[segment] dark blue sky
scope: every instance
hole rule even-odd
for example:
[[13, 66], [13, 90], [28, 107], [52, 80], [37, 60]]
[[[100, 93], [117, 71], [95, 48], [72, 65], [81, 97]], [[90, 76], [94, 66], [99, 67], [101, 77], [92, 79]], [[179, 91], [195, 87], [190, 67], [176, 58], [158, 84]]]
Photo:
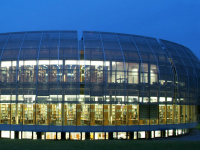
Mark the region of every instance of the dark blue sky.
[[25, 31], [48, 30], [78, 30], [80, 37], [83, 30], [94, 31], [100, 31], [124, 33], [134, 34], [154, 37], [169, 40], [183, 45], [189, 48], [200, 58], [200, 0], [0, 0], [0, 33], [8, 32]]

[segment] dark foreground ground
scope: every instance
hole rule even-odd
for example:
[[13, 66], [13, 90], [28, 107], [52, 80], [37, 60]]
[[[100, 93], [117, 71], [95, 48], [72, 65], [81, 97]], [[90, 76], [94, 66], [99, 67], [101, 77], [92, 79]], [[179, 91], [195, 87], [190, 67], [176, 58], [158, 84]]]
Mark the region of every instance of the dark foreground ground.
[[90, 141], [92, 140], [86, 141], [61, 141], [39, 140], [22, 140], [0, 139], [0, 150], [19, 150], [23, 149], [28, 150], [55, 150], [59, 149], [72, 150], [77, 149], [86, 150], [90, 149], [99, 150], [106, 150], [117, 149], [128, 150], [132, 149], [143, 150], [175, 150], [191, 150], [200, 150], [200, 130], [196, 129], [194, 129], [190, 134], [183, 136], [171, 138], [165, 138], [149, 140], [108, 140]]

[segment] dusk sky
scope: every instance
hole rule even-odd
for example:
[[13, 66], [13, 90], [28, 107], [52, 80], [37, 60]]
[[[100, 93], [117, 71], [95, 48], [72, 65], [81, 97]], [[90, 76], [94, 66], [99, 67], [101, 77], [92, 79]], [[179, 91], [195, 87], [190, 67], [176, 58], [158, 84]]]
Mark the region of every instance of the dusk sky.
[[189, 48], [200, 58], [200, 0], [73, 0], [75, 1], [69, 0], [0, 0], [0, 33], [9, 32], [26, 31], [49, 30], [77, 30], [80, 38], [82, 31], [99, 31], [123, 33], [141, 35], [164, 39], [181, 44]]

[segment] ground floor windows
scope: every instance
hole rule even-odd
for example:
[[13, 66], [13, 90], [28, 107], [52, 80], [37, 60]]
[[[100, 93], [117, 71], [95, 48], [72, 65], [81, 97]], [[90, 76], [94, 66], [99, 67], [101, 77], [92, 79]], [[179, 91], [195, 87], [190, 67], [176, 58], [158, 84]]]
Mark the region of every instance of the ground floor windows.
[[61, 132], [56, 132], [58, 133], [54, 132], [46, 132], [46, 136], [45, 134], [47, 140], [56, 140], [56, 139], [60, 140], [61, 138]]
[[32, 139], [33, 137], [33, 133], [31, 132], [22, 132], [22, 139]]
[[117, 132], [117, 139], [127, 139], [127, 133], [125, 132]]
[[10, 131], [1, 131], [1, 138], [10, 138]]
[[139, 131], [138, 133], [138, 137], [139, 139], [144, 138], [145, 138], [145, 131]]
[[107, 136], [108, 138], [108, 133], [104, 132], [95, 132], [95, 140], [102, 140], [106, 139]]
[[79, 132], [74, 132], [70, 133], [70, 140], [81, 140], [81, 133]]
[[161, 130], [151, 131], [144, 131], [124, 132], [42, 132], [22, 131], [0, 131], [0, 138], [20, 139], [33, 139], [52, 140], [106, 140], [119, 139], [117, 140], [124, 139], [128, 140], [141, 139], [158, 138], [162, 137], [175, 136], [181, 135], [189, 132], [189, 129], [177, 129], [173, 130], [165, 130], [159, 131]]
[[133, 132], [133, 139], [137, 139], [138, 137], [138, 136], [137, 132]]
[[155, 137], [161, 137], [161, 131], [155, 131]]

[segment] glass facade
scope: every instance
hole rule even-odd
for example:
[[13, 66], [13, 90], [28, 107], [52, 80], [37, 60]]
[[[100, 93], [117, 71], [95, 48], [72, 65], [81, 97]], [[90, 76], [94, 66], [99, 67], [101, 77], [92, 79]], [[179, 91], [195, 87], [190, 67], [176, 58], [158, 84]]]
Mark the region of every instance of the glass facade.
[[[78, 36], [76, 31], [43, 31], [39, 32], [25, 32], [0, 34], [0, 124], [4, 125], [53, 126], [64, 127], [79, 126], [83, 127], [92, 126], [108, 126], [113, 127], [112, 131], [117, 133], [115, 138], [123, 138], [129, 135], [123, 131], [117, 131], [115, 126], [126, 126], [128, 132], [128, 126], [134, 127], [136, 125], [163, 125], [192, 123], [197, 122], [197, 105], [200, 95], [198, 90], [200, 83], [200, 66], [199, 59], [187, 48], [178, 44], [164, 40], [160, 40], [153, 38], [133, 35], [101, 32], [92, 32], [84, 31], [82, 35], [82, 39], [78, 41]], [[96, 139], [106, 138], [106, 134], [98, 129], [93, 136]], [[56, 133], [46, 133], [47, 139], [54, 139]], [[70, 134], [69, 138], [80, 138], [80, 134]], [[143, 137], [143, 130], [137, 137]], [[160, 136], [160, 132], [156, 132], [155, 137]], [[76, 131], [82, 133], [82, 129]], [[50, 128], [47, 132], [51, 132]]]

